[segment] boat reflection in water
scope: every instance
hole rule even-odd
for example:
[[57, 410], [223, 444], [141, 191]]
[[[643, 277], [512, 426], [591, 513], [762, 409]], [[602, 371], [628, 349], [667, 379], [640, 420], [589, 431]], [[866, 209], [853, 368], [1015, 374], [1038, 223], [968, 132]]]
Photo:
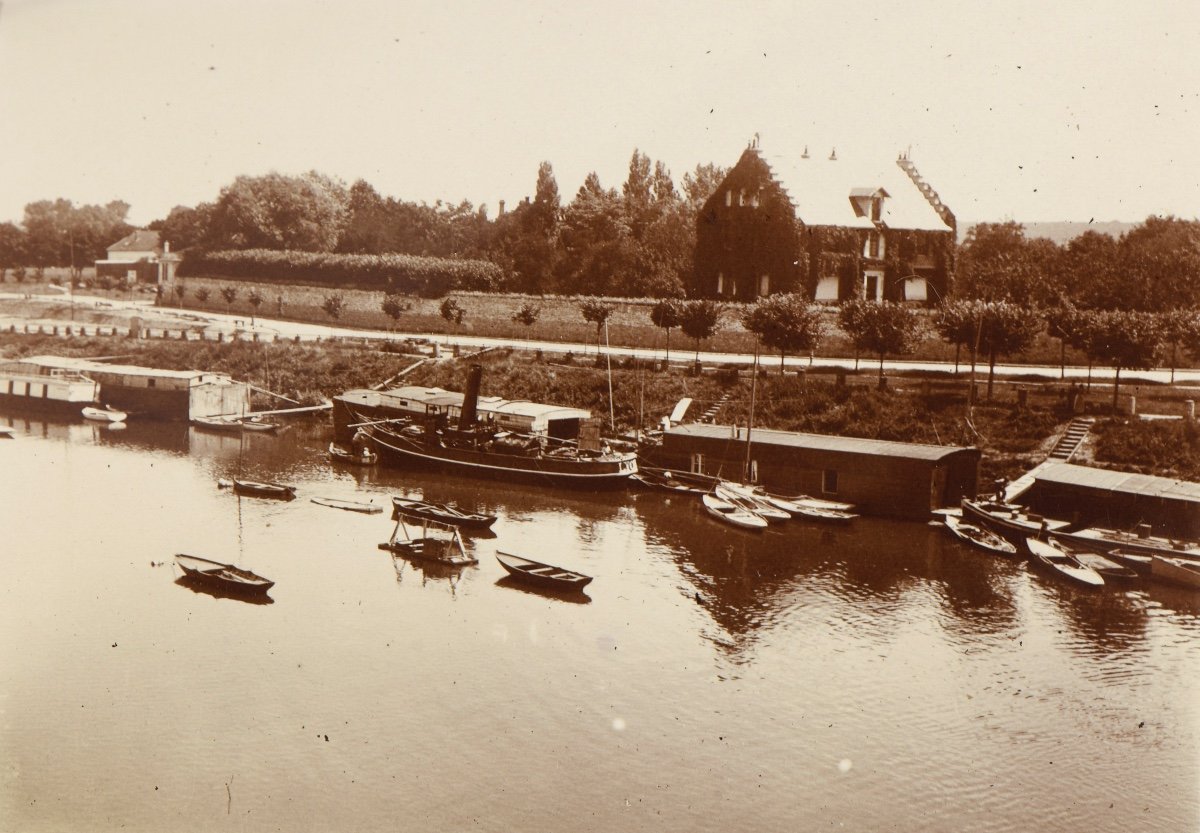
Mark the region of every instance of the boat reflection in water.
[[532, 585], [516, 579], [509, 575], [504, 575], [496, 580], [494, 584], [498, 587], [520, 591], [527, 594], [562, 603], [582, 605], [590, 604], [593, 600], [585, 592], [578, 590], [560, 590], [547, 587]]
[[205, 595], [219, 599], [224, 599], [254, 605], [270, 605], [275, 603], [274, 599], [265, 593], [256, 594], [231, 592], [210, 584], [185, 575], [176, 579], [175, 584], [186, 588], [199, 595]]

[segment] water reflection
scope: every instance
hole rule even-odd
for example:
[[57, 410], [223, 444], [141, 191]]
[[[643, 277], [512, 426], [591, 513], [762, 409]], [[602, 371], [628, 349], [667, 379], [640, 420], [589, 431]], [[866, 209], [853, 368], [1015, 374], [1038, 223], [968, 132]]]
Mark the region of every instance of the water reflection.
[[176, 579], [175, 584], [186, 588], [199, 595], [205, 595], [215, 598], [255, 605], [267, 605], [274, 604], [275, 600], [267, 594], [257, 594], [235, 593], [227, 591], [185, 575]]
[[462, 579], [464, 570], [468, 569], [470, 565], [458, 566], [442, 564], [424, 559], [412, 558], [393, 552], [391, 554], [397, 583], [403, 584], [407, 573], [410, 581], [414, 576], [418, 578], [422, 588], [432, 584], [444, 584], [448, 587], [451, 596], [457, 598], [457, 588]]
[[518, 580], [511, 576], [505, 575], [495, 581], [495, 586], [510, 589], [558, 602], [573, 604], [589, 604], [592, 600], [584, 591], [575, 589], [566, 589], [558, 590], [547, 587], [534, 586]]

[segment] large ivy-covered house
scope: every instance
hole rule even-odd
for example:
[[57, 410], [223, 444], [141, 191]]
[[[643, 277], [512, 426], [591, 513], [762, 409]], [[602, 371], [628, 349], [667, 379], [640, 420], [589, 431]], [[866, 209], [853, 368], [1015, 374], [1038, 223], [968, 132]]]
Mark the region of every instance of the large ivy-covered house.
[[817, 301], [835, 302], [852, 298], [934, 302], [948, 294], [952, 282], [956, 219], [904, 152], [892, 163], [874, 167], [839, 157], [835, 151], [823, 158], [811, 157], [807, 150], [792, 156], [767, 155], [760, 147], [757, 135], [706, 203], [697, 220], [697, 246], [691, 295], [744, 302], [775, 292], [804, 292]]

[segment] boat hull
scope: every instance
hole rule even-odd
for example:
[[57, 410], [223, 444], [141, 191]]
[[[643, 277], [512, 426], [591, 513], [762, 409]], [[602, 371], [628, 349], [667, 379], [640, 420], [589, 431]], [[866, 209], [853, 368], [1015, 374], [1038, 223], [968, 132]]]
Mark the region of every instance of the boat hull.
[[1076, 584], [1092, 588], [1104, 587], [1105, 580], [1099, 573], [1079, 562], [1072, 553], [1066, 551], [1060, 547], [1034, 538], [1027, 538], [1026, 542], [1034, 563], [1055, 575], [1069, 580]]
[[177, 553], [175, 561], [186, 577], [192, 581], [230, 593], [250, 595], [263, 595], [274, 586], [274, 582], [249, 571], [235, 566]]
[[1159, 556], [1153, 556], [1151, 564], [1151, 576], [1156, 580], [1187, 587], [1196, 590], [1200, 590], [1200, 565], [1187, 559], [1171, 558]]
[[620, 456], [610, 460], [574, 460], [546, 455], [530, 456], [490, 452], [468, 447], [431, 445], [372, 427], [368, 430], [383, 463], [466, 474], [470, 476], [592, 490], [625, 488], [637, 469], [636, 456], [632, 454]]
[[295, 496], [295, 488], [281, 484], [266, 483], [251, 481], [243, 481], [234, 479], [233, 484], [233, 491], [240, 495], [291, 501]]
[[495, 556], [500, 564], [513, 579], [541, 588], [562, 591], [580, 591], [592, 581], [592, 577], [561, 568], [506, 553], [500, 552]]

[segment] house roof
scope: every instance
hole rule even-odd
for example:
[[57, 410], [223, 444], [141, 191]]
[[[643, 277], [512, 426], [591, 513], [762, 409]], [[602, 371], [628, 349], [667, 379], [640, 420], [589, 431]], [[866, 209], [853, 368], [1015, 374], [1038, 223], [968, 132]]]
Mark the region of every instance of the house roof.
[[107, 252], [152, 252], [161, 253], [160, 235], [158, 231], [148, 230], [135, 230], [117, 242], [107, 247]]
[[1200, 503], [1200, 483], [1120, 471], [1113, 471], [1064, 463], [1044, 467], [1034, 476], [1037, 482], [1078, 487], [1111, 493]]
[[837, 226], [869, 229], [875, 226], [869, 216], [859, 216], [854, 209], [851, 197], [871, 197], [882, 190], [884, 197], [880, 220], [887, 228], [946, 231], [953, 229], [935, 207], [936, 195], [927, 185], [924, 192], [903, 165], [907, 165], [915, 171], [909, 160], [903, 158], [889, 162], [856, 159], [840, 155], [833, 159], [803, 153], [769, 152], [753, 145], [748, 152], [757, 153], [770, 169], [773, 177], [787, 193], [800, 220], [809, 226]]
[[[771, 445], [858, 454], [936, 461], [964, 451], [979, 452], [974, 449], [955, 446], [941, 446], [829, 435], [823, 435], [755, 428], [751, 433], [752, 444]], [[668, 436], [699, 437], [745, 443], [745, 430], [733, 426], [696, 423], [676, 426], [667, 431]]]

